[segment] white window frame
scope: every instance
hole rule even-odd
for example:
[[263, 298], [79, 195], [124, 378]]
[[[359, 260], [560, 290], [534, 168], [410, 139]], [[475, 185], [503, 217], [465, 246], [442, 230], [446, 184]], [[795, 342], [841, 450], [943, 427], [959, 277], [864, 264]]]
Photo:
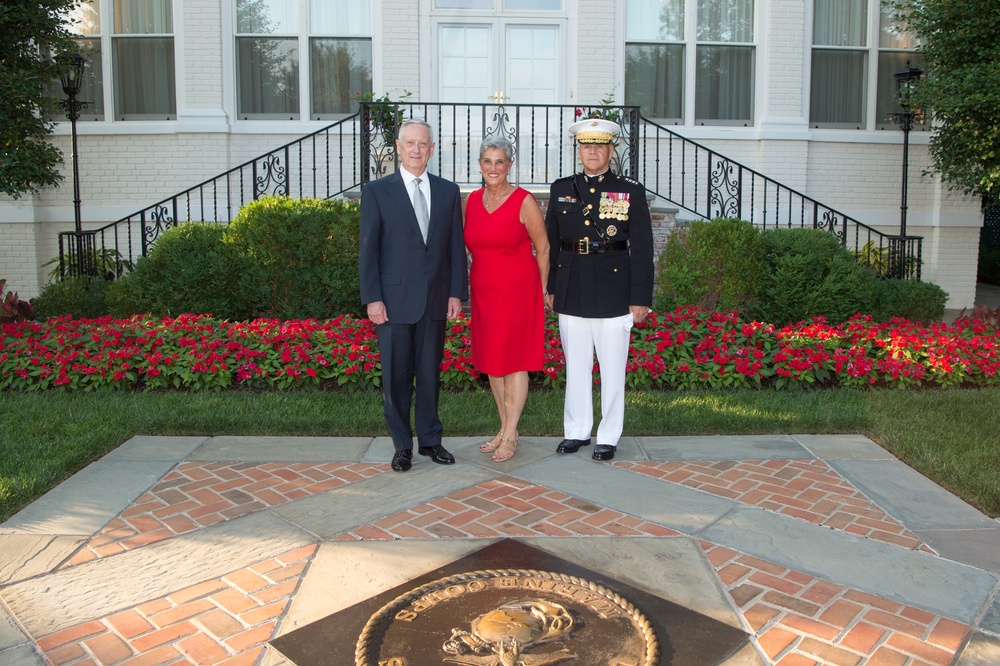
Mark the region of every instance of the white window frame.
[[[295, 32], [268, 33], [240, 33], [237, 29], [237, 0], [228, 0], [224, 9], [228, 14], [228, 36], [225, 30], [222, 37], [231, 45], [225, 55], [228, 65], [224, 74], [224, 85], [236, 124], [271, 123], [279, 120], [285, 128], [289, 122], [310, 123], [327, 123], [350, 114], [323, 114], [319, 117], [313, 117], [311, 81], [311, 46], [314, 38], [355, 39], [367, 39], [371, 45], [373, 90], [377, 89], [375, 83], [379, 79], [380, 60], [378, 56], [382, 43], [375, 26], [381, 22], [381, 2], [370, 0], [357, 0], [369, 3], [369, 35], [313, 33], [311, 26], [310, 3], [324, 0], [297, 0], [297, 23]], [[244, 114], [239, 112], [238, 47], [239, 38], [258, 36], [262, 38], [295, 39], [298, 51], [298, 112], [290, 119], [289, 114], [265, 113]]]
[[[169, 34], [163, 33], [144, 35], [135, 39], [146, 37], [168, 37], [173, 41], [174, 57], [174, 92], [175, 106], [173, 113], [160, 115], [144, 114], [142, 116], [122, 117], [117, 113], [114, 62], [114, 41], [120, 38], [114, 31], [114, 0], [90, 0], [99, 5], [100, 13], [99, 34], [80, 34], [71, 32], [75, 39], [99, 41], [101, 52], [100, 62], [88, 59], [87, 70], [100, 67], [102, 84], [101, 88], [103, 113], [98, 115], [83, 108], [79, 122], [85, 124], [102, 123], [106, 125], [127, 123], [131, 124], [140, 123], [144, 126], [151, 127], [153, 123], [176, 123], [182, 104], [182, 82], [183, 71], [181, 50], [183, 43], [180, 26], [182, 25], [181, 7], [183, 0], [172, 0], [171, 7], [173, 32]], [[62, 121], [61, 114], [56, 114], [53, 120]], [[126, 39], [134, 37], [120, 37]]]
[[[807, 20], [806, 40], [809, 62], [805, 70], [805, 113], [810, 129], [822, 131], [829, 130], [841, 130], [854, 133], [865, 131], [870, 132], [895, 129], [899, 126], [891, 121], [877, 118], [878, 100], [878, 72], [879, 56], [883, 53], [915, 53], [914, 49], [905, 49], [885, 47], [880, 47], [881, 9], [884, 0], [868, 0], [866, 30], [867, 44], [862, 47], [835, 47], [814, 44], [815, 6], [813, 2], [807, 3]], [[864, 51], [866, 55], [866, 80], [864, 84], [864, 119], [861, 127], [843, 123], [816, 123], [811, 117], [812, 85], [812, 57], [815, 50], [832, 50]], [[927, 125], [914, 125], [915, 130], [928, 130]], [[894, 81], [891, 89], [895, 89]]]
[[[675, 45], [684, 44], [684, 72], [682, 118], [651, 118], [656, 121], [662, 120], [667, 124], [691, 127], [707, 126], [733, 128], [753, 127], [760, 121], [762, 99], [759, 83], [762, 79], [764, 60], [761, 44], [765, 33], [765, 25], [762, 20], [764, 6], [768, 0], [753, 0], [753, 39], [749, 42], [729, 42], [699, 41], [697, 37], [698, 0], [685, 0], [684, 11], [684, 40], [640, 40], [630, 41], [624, 33], [628, 6], [623, 6], [620, 18], [623, 27], [622, 52], [622, 70], [621, 81], [625, 79], [624, 69], [625, 65], [624, 50], [626, 44]], [[696, 119], [697, 63], [698, 46], [726, 46], [749, 47], [752, 52], [750, 69], [754, 78], [753, 85], [753, 99], [751, 103], [751, 118], [745, 121], [722, 119]]]

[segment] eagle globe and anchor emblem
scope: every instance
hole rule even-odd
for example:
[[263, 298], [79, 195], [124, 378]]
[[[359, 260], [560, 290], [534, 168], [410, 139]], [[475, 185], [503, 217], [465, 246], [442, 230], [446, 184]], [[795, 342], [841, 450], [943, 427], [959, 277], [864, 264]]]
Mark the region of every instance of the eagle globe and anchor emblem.
[[577, 657], [566, 648], [554, 653], [534, 655], [528, 654], [532, 647], [568, 636], [572, 632], [574, 620], [570, 612], [560, 604], [535, 599], [507, 603], [478, 617], [471, 623], [471, 632], [452, 628], [452, 636], [443, 646], [444, 652], [452, 656], [446, 657], [444, 661], [470, 666], [543, 666], [556, 663]]
[[[617, 666], [657, 666], [660, 662], [660, 644], [652, 624], [634, 604], [614, 591], [592, 581], [565, 573], [530, 569], [484, 569], [441, 578], [401, 594], [370, 616], [355, 645], [355, 666], [427, 666], [432, 663], [451, 664], [462, 666], [539, 666], [579, 664]], [[418, 637], [430, 638], [436, 633], [444, 640], [434, 647]]]

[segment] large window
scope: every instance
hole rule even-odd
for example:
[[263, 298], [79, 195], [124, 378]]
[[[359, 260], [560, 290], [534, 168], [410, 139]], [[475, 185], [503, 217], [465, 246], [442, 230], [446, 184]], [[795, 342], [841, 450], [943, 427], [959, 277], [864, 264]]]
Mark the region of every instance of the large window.
[[910, 37], [892, 22], [888, 7], [879, 0], [814, 0], [810, 109], [810, 124], [815, 127], [862, 129], [884, 127], [893, 122], [892, 114], [898, 111], [894, 74], [905, 65], [907, 58], [915, 65], [919, 58], [913, 51], [915, 45]]
[[[307, 108], [309, 117], [319, 119], [350, 112], [356, 105], [359, 95], [371, 92], [371, 76], [372, 62], [369, 3], [352, 0], [312, 0], [305, 6], [297, 0], [236, 0], [236, 45], [238, 116], [243, 119], [295, 119], [300, 117], [300, 108]], [[307, 73], [306, 83], [302, 82], [302, 73]], [[299, 10], [308, 7], [306, 15]]]
[[641, 106], [644, 115], [667, 122], [682, 123], [689, 119], [695, 124], [749, 125], [753, 123], [755, 51], [754, 0], [629, 0], [626, 5], [625, 86], [625, 102]]
[[82, 114], [82, 119], [104, 119], [110, 101], [114, 120], [170, 120], [176, 118], [176, 95], [172, 0], [89, 0], [74, 8], [70, 15], [71, 27], [88, 62], [80, 98], [89, 104]]

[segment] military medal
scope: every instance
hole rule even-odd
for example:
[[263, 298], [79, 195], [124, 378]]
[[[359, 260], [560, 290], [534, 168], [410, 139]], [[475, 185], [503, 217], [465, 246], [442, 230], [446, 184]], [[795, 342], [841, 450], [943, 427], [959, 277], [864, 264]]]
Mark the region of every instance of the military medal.
[[601, 196], [599, 207], [599, 219], [611, 219], [615, 214], [615, 202], [610, 195], [614, 193], [603, 192]]
[[606, 232], [609, 237], [612, 237], [616, 235], [618, 231], [616, 226], [614, 225], [610, 225], [606, 228]]
[[630, 206], [629, 193], [611, 192], [603, 192], [601, 202], [601, 219], [616, 219], [622, 221], [628, 220], [628, 210]]

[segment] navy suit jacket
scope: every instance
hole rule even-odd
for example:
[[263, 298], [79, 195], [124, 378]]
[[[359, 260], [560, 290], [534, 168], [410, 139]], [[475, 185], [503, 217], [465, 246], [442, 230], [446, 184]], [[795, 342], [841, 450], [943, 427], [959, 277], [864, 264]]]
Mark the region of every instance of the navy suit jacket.
[[449, 296], [468, 300], [467, 262], [463, 237], [461, 198], [457, 184], [429, 173], [430, 203], [428, 241], [423, 240], [410, 198], [400, 174], [396, 172], [366, 184], [362, 191], [359, 249], [360, 294], [362, 304], [383, 301], [390, 324], [415, 324], [427, 311], [432, 319], [446, 319]]

